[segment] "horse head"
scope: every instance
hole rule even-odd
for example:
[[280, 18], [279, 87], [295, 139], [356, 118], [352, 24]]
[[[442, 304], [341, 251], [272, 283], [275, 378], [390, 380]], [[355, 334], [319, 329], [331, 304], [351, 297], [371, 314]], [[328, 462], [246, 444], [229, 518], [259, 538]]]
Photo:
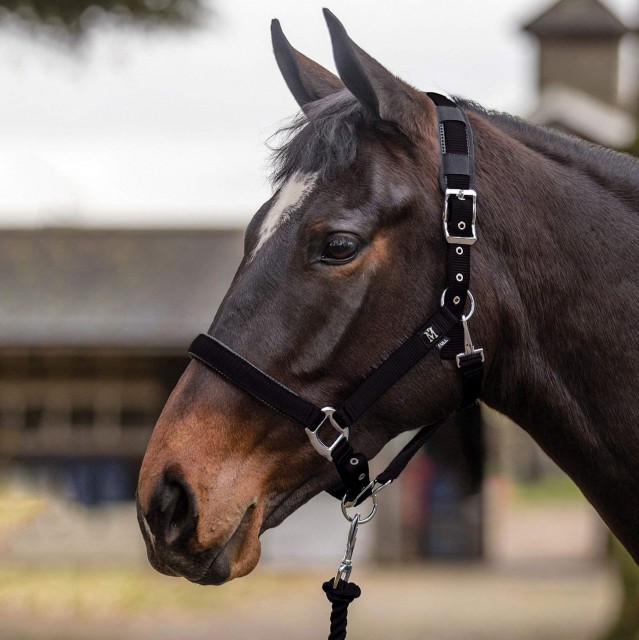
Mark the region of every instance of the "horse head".
[[[438, 307], [444, 273], [439, 176], [440, 151], [436, 109], [429, 98], [392, 74], [351, 40], [340, 22], [326, 11], [339, 78], [293, 48], [275, 20], [271, 26], [277, 64], [303, 113], [288, 131], [288, 139], [275, 153], [274, 196], [259, 209], [246, 230], [244, 258], [208, 332], [297, 393], [321, 406], [343, 398]], [[165, 406], [150, 441], [141, 470], [138, 491], [139, 518], [152, 565], [161, 572], [204, 584], [218, 584], [246, 574], [256, 566], [260, 555], [259, 534], [276, 525], [313, 496], [337, 482], [334, 468], [314, 451], [303, 431], [283, 416], [262, 405], [195, 360], [190, 363]], [[459, 388], [453, 363], [434, 358], [419, 364], [365, 413], [352, 432], [354, 447], [371, 457], [393, 436], [451, 412], [459, 405]]]

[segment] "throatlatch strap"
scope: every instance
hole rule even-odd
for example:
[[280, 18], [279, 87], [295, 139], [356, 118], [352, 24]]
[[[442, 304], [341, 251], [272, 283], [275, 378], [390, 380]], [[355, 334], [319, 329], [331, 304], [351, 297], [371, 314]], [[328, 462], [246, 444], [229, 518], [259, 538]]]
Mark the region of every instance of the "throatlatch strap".
[[408, 463], [419, 451], [434, 434], [440, 425], [446, 422], [447, 418], [440, 418], [434, 422], [420, 429], [417, 433], [402, 449], [392, 460], [386, 468], [376, 478], [378, 484], [382, 485], [397, 479]]
[[483, 364], [483, 355], [479, 354], [471, 354], [460, 359], [459, 369], [461, 377], [462, 387], [462, 401], [461, 406], [462, 410], [474, 405], [481, 393], [484, 367]]
[[340, 500], [346, 493], [346, 500], [352, 499], [352, 506], [355, 507], [365, 501], [371, 494], [373, 490], [373, 486], [382, 486], [392, 482], [397, 479], [410, 461], [434, 434], [440, 425], [446, 422], [447, 418], [441, 418], [421, 428], [391, 461], [383, 471], [375, 478], [374, 483], [369, 483], [367, 490], [359, 493], [352, 497], [347, 493], [344, 485], [335, 486], [328, 490], [328, 493]]

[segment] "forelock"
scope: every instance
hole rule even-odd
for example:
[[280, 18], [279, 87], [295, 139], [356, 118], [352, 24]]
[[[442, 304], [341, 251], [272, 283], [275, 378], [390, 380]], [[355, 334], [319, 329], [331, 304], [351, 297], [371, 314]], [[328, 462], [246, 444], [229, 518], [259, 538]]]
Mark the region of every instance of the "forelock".
[[297, 174], [315, 174], [322, 181], [351, 166], [355, 160], [362, 129], [367, 123], [367, 116], [360, 104], [350, 92], [343, 90], [314, 103], [306, 113], [298, 115], [290, 124], [280, 129], [274, 136], [283, 136], [284, 140], [282, 144], [274, 148], [271, 160], [272, 173], [271, 180], [274, 186], [278, 187]]

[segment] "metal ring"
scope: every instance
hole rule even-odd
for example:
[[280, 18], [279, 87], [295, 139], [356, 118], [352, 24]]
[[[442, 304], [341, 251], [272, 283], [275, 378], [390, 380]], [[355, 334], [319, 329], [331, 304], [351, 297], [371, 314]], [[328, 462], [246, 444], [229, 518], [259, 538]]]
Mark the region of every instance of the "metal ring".
[[393, 482], [392, 478], [388, 480], [383, 484], [379, 484], [379, 483], [376, 477], [365, 487], [360, 492], [354, 499], [348, 503], [345, 502], [345, 499], [342, 501], [345, 507], [350, 508], [354, 505], [357, 504], [361, 497], [369, 490], [373, 496], [379, 493]]
[[359, 513], [352, 517], [348, 515], [347, 508], [344, 503], [344, 500], [341, 501], [341, 507], [343, 516], [350, 522], [353, 522], [354, 517], [359, 516], [359, 524], [364, 524], [368, 522], [373, 518], [377, 511], [378, 507], [378, 497], [374, 494], [370, 496], [372, 500], [372, 507], [370, 512], [366, 517], [362, 518]]
[[[373, 488], [372, 493], [372, 495], [376, 495], [388, 486], [393, 483], [393, 479], [389, 479], [389, 480], [375, 488]], [[377, 479], [373, 482], [377, 483]]]
[[[475, 309], [475, 303], [474, 298], [470, 290], [467, 290], [467, 296], [470, 301], [471, 307], [469, 312], [466, 316], [462, 315], [462, 321], [467, 321], [471, 318], [474, 313]], [[440, 302], [440, 306], [444, 306], [445, 300], [445, 296], [447, 292], [448, 288], [445, 288], [441, 295]]]
[[470, 299], [471, 307], [469, 312], [468, 315], [462, 315], [462, 321], [466, 322], [467, 321], [471, 318], [474, 313], [475, 309], [475, 303], [474, 298], [470, 290], [468, 290], [467, 293], [468, 298]]

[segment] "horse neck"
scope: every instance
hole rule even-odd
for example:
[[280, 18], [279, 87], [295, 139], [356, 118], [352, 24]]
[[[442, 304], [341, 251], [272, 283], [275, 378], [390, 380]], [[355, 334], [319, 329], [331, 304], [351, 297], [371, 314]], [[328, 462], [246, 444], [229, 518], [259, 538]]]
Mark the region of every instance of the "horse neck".
[[481, 199], [481, 231], [474, 271], [479, 306], [486, 297], [490, 314], [478, 328], [492, 347], [483, 400], [521, 425], [580, 487], [612, 529], [639, 562], [639, 510], [635, 509], [639, 492], [639, 410], [635, 399], [639, 370], [639, 342], [636, 326], [639, 303], [639, 165], [603, 150], [531, 129], [520, 134], [520, 141], [483, 119], [475, 124], [477, 152], [477, 186]]

